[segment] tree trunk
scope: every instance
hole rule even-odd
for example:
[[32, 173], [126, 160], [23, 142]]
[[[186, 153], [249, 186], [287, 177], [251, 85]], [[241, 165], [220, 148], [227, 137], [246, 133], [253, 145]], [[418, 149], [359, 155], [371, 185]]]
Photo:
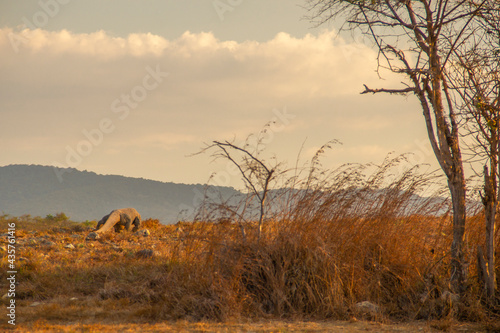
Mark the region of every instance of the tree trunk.
[[481, 285], [486, 286], [487, 284], [486, 271], [487, 273], [486, 263], [484, 259], [484, 254], [481, 246], [479, 244], [477, 247], [477, 273], [478, 283]]
[[[423, 91], [416, 82], [417, 91], [417, 95], [424, 111], [424, 115], [429, 139], [435, 155], [440, 165], [446, 176], [451, 197], [453, 210], [453, 239], [451, 249], [451, 263], [450, 282], [454, 293], [461, 294], [465, 291], [465, 284], [467, 276], [466, 268], [464, 266], [464, 252], [463, 248], [466, 218], [466, 189], [465, 178], [458, 135], [458, 126], [452, 117], [451, 124], [451, 132], [445, 119], [441, 93], [439, 82], [434, 82], [434, 89], [427, 88], [428, 100]], [[431, 113], [435, 115], [436, 132], [434, 131]], [[428, 104], [432, 105], [432, 111]]]
[[[485, 194], [482, 198], [483, 204], [485, 208], [486, 236], [486, 264], [483, 268], [487, 268], [483, 272], [487, 297], [492, 300], [495, 296], [496, 279], [495, 272], [495, 241], [494, 237], [495, 231], [496, 207], [497, 206], [494, 180], [495, 178], [494, 170], [496, 170], [496, 165], [492, 165], [492, 173], [491, 175], [486, 164], [484, 167], [484, 190]], [[492, 159], [492, 164], [495, 164]]]
[[451, 275], [450, 280], [453, 291], [458, 294], [463, 294], [465, 291], [465, 284], [467, 277], [467, 270], [464, 264], [464, 242], [465, 226], [466, 212], [465, 197], [466, 193], [465, 188], [465, 181], [463, 177], [454, 177], [448, 181], [448, 183], [451, 195], [453, 210], [453, 239], [451, 249]]

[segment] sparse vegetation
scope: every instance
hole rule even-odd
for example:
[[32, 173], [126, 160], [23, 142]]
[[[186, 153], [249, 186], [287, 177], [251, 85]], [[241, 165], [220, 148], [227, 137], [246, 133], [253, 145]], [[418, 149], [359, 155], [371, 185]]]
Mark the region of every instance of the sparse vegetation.
[[[270, 214], [265, 217], [259, 242], [259, 221], [245, 222], [246, 238], [244, 242], [238, 221], [210, 222], [183, 222], [176, 225], [164, 225], [153, 219], [145, 220], [143, 226], [151, 232], [149, 236], [131, 233], [108, 233], [95, 242], [86, 242], [85, 237], [92, 225], [48, 218], [1, 216], [0, 226], [4, 231], [9, 222], [16, 222], [18, 284], [16, 292], [19, 324], [29, 327], [79, 322], [85, 324], [122, 324], [155, 323], [167, 320], [234, 322], [261, 320], [341, 320], [368, 319], [381, 322], [428, 320], [428, 329], [450, 330], [457, 320], [475, 322], [473, 330], [494, 330], [499, 320], [500, 309], [487, 302], [474, 265], [468, 266], [469, 283], [464, 297], [457, 299], [449, 285], [450, 259], [449, 250], [454, 233], [447, 201], [437, 197], [425, 198], [415, 195], [434, 186], [436, 178], [431, 174], [423, 174], [415, 167], [397, 174], [402, 157], [388, 158], [381, 166], [349, 165], [325, 174], [314, 162], [302, 182], [296, 177], [285, 194], [269, 196]], [[476, 245], [484, 241], [484, 215], [480, 212], [468, 217], [466, 258], [472, 263], [476, 257]], [[355, 304], [367, 300], [377, 306], [377, 312], [363, 314]], [[1, 264], [0, 281], [6, 281], [7, 261], [4, 251]]]

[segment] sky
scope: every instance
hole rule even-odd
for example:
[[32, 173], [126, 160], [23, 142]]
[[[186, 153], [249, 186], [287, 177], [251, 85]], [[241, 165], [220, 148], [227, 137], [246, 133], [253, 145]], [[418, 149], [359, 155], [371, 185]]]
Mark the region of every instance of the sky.
[[340, 21], [317, 26], [307, 18], [306, 0], [145, 0], [60, 0], [14, 1], [0, 0], [0, 166], [12, 164], [38, 164], [180, 183], [206, 183], [212, 175], [216, 185], [241, 187], [241, 178], [226, 161], [214, 159], [210, 152], [196, 154], [213, 140], [227, 140], [239, 145], [261, 135], [263, 158], [273, 157], [290, 165], [309, 160], [321, 146], [331, 140], [340, 140], [323, 158], [323, 167], [334, 168], [345, 163], [379, 163], [390, 153], [412, 153], [410, 163], [435, 163], [427, 140], [423, 116], [415, 96], [361, 95], [363, 84], [373, 87], [401, 87], [401, 78], [386, 72], [377, 73], [376, 53], [370, 40], [355, 32], [339, 34]]

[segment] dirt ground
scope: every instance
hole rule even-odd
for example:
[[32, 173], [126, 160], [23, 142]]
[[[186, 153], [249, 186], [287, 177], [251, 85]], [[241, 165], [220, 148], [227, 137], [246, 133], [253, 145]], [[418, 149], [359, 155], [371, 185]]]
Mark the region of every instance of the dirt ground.
[[[150, 324], [91, 324], [87, 325], [78, 323], [56, 324], [40, 321], [36, 323], [16, 325], [15, 332], [22, 332], [145, 332], [263, 332], [344, 332], [348, 333], [365, 332], [494, 332], [481, 325], [458, 323], [452, 323], [448, 321], [415, 322], [391, 324], [385, 324], [376, 322], [360, 321], [327, 321], [317, 322], [275, 321], [215, 323], [211, 322], [194, 322], [181, 321]], [[2, 325], [0, 329], [8, 327]]]
[[[500, 332], [500, 321], [489, 322], [484, 317], [480, 323], [463, 323], [446, 319], [429, 321], [391, 322], [386, 316], [376, 317], [378, 321], [367, 321], [353, 318], [349, 321], [305, 321], [269, 320], [277, 317], [255, 316], [247, 319], [228, 310], [226, 322], [201, 322], [187, 313], [180, 317], [156, 317], [154, 312], [145, 313], [149, 304], [139, 293], [126, 287], [132, 283], [144, 289], [166, 273], [161, 267], [178, 267], [168, 260], [177, 248], [184, 248], [184, 239], [193, 234], [207, 232], [204, 228], [188, 232], [190, 225], [184, 227], [184, 231], [177, 230], [175, 225], [168, 226], [156, 225], [151, 220], [148, 228], [152, 231], [148, 237], [127, 233], [106, 235], [102, 240], [94, 242], [84, 241], [88, 230], [80, 226], [56, 227], [42, 221], [30, 224], [17, 234], [17, 242], [19, 262], [16, 308], [16, 327], [7, 323], [7, 299], [0, 299], [0, 332], [7, 332], [13, 329], [17, 332]], [[170, 280], [179, 282], [192, 271], [172, 270], [180, 275], [170, 275]], [[151, 249], [152, 256], [146, 258], [137, 256], [145, 249]], [[187, 320], [161, 321], [157, 318], [183, 318]], [[2, 264], [6, 273], [8, 260], [4, 254]], [[188, 284], [181, 291], [185, 292], [198, 284]], [[187, 301], [179, 298], [178, 303], [186, 307]], [[2, 290], [7, 280], [3, 277], [0, 286]], [[133, 301], [129, 300], [133, 295], [140, 295]], [[150, 269], [156, 269], [155, 274], [151, 273]], [[116, 267], [126, 267], [125, 271]], [[107, 281], [101, 280], [104, 275]]]

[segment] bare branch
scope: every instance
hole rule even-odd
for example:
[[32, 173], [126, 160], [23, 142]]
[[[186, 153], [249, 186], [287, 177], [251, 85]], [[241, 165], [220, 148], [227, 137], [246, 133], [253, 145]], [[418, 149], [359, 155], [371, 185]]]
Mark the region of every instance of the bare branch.
[[417, 90], [413, 87], [410, 87], [402, 89], [387, 89], [383, 88], [379, 89], [373, 89], [369, 88], [365, 85], [364, 84], [365, 89], [364, 91], [359, 94], [361, 94], [374, 93], [372, 94], [379, 93], [399, 94], [407, 94], [413, 92], [413, 93]]

